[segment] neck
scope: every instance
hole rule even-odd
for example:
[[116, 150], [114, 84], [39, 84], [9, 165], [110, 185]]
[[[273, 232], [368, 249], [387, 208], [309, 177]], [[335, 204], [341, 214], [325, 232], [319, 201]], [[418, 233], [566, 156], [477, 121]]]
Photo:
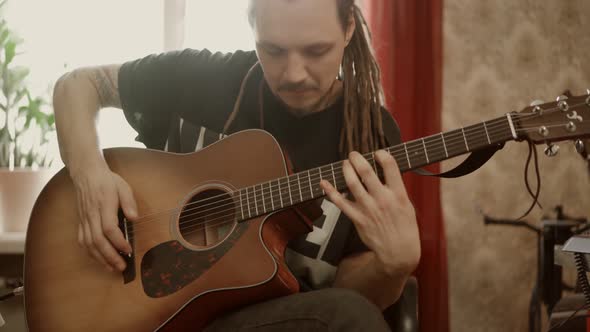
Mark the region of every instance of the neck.
[[[503, 116], [495, 119], [459, 129], [437, 134], [389, 147], [384, 150], [394, 156], [401, 172], [416, 169], [433, 163], [438, 162], [466, 153], [475, 151], [511, 140], [515, 138], [511, 117]], [[241, 189], [235, 193], [239, 203], [237, 210], [239, 221], [244, 221], [261, 214], [285, 208], [314, 199], [325, 196], [319, 184], [322, 179], [329, 181], [338, 191], [347, 191], [342, 170], [342, 160], [333, 163]], [[374, 169], [378, 175], [383, 181], [383, 171], [380, 165], [375, 161], [374, 152], [363, 155]]]

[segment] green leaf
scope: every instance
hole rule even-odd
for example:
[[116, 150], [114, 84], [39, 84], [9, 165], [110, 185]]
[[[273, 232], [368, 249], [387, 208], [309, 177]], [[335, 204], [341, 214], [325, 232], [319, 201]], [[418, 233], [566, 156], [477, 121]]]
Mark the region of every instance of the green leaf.
[[18, 104], [23, 97], [24, 97], [27, 92], [27, 90], [26, 89], [22, 89], [20, 90], [19, 90], [11, 103], [13, 105], [18, 105]]
[[16, 53], [16, 49], [17, 43], [12, 39], [10, 39], [6, 44], [4, 50], [5, 48], [5, 61], [6, 65], [10, 64], [12, 61]]
[[52, 127], [55, 123], [55, 115], [56, 114], [52, 113], [48, 115], [47, 121], [48, 125]]
[[0, 47], [3, 47], [10, 35], [10, 30], [6, 28], [6, 21], [0, 21]]
[[4, 82], [2, 88], [6, 96], [9, 98], [15, 93], [24, 88], [23, 87], [25, 79], [29, 74], [29, 69], [25, 67], [19, 66], [12, 69], [5, 73]]

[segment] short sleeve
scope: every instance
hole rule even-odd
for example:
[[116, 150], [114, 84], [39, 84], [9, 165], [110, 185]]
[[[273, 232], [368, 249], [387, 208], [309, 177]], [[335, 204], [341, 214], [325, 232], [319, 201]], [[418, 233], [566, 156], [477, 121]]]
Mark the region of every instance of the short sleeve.
[[126, 119], [138, 133], [137, 140], [152, 148], [162, 148], [166, 140], [171, 121], [176, 115], [186, 119], [197, 125], [204, 126], [220, 132], [232, 109], [242, 81], [248, 71], [257, 61], [255, 52], [213, 53], [207, 50], [187, 50], [176, 51], [150, 55], [146, 57], [125, 63], [121, 67], [119, 73], [119, 89], [122, 106]]

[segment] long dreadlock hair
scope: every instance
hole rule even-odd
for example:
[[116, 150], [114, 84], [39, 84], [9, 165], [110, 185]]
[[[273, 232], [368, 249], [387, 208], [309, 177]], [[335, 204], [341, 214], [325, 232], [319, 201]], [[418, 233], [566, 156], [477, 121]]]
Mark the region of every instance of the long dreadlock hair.
[[[351, 18], [355, 20], [356, 27], [352, 37], [344, 52], [342, 63], [342, 75], [344, 91], [344, 121], [341, 133], [339, 150], [344, 159], [351, 151], [358, 151], [362, 153], [370, 152], [386, 146], [382, 123], [382, 117], [381, 110], [385, 103], [380, 74], [380, 70], [371, 46], [371, 37], [368, 25], [359, 7], [355, 4], [355, 0], [337, 0], [339, 20], [345, 33], [347, 29]], [[233, 111], [224, 128], [228, 129], [238, 110], [245, 84], [257, 63], [250, 71], [242, 83], [239, 96]], [[254, 0], [251, 0], [248, 12], [249, 23], [253, 26], [254, 20]], [[258, 104], [262, 107], [261, 99]], [[259, 98], [263, 96], [260, 92]]]
[[381, 110], [385, 103], [380, 74], [380, 70], [371, 46], [371, 37], [368, 25], [360, 9], [353, 0], [337, 0], [340, 21], [345, 32], [352, 14], [357, 26], [351, 40], [345, 50], [342, 63], [344, 86], [344, 125], [341, 132], [340, 151], [344, 155], [354, 150], [365, 153], [373, 151], [386, 145], [382, 125], [382, 117]]

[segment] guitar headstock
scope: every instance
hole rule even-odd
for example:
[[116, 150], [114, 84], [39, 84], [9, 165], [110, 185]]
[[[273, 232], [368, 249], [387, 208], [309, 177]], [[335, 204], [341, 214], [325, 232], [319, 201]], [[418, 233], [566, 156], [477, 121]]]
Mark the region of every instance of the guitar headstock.
[[573, 96], [569, 93], [559, 96], [555, 102], [544, 103], [536, 101], [518, 113], [512, 114], [512, 118], [514, 122], [517, 135], [520, 139], [532, 141], [537, 144], [548, 143], [556, 141], [571, 140], [590, 137], [590, 90], [587, 90], [587, 95]]

